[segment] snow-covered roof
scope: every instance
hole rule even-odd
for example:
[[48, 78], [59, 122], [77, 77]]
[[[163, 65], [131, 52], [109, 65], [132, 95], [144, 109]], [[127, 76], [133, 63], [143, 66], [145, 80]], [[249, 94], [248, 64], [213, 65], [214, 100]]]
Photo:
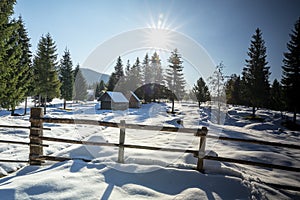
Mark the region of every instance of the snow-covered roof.
[[134, 92], [130, 91], [131, 95], [137, 100], [140, 101], [140, 100], [136, 95]]
[[107, 91], [106, 93], [111, 97], [112, 101], [116, 102], [117, 103], [127, 103], [129, 102], [125, 96], [120, 92], [113, 92]]

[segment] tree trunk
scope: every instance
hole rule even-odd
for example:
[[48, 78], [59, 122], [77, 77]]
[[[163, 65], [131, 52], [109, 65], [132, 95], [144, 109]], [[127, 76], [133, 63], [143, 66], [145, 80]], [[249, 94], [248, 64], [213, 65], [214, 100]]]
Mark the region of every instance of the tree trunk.
[[221, 106], [219, 101], [218, 104], [218, 108], [217, 119], [217, 123], [220, 124], [221, 124], [221, 119], [220, 121], [221, 117]]
[[172, 100], [172, 113], [176, 113], [174, 111], [174, 97]]
[[15, 108], [12, 108], [11, 112], [11, 116], [14, 116], [15, 115], [14, 110], [15, 112]]
[[252, 117], [255, 117], [255, 114], [256, 110], [254, 105], [252, 108]]
[[27, 113], [27, 97], [25, 97], [25, 102], [24, 115], [23, 113], [24, 117]]
[[201, 102], [199, 100], [198, 103], [199, 109], [201, 105]]
[[296, 126], [296, 122], [297, 110], [295, 106], [294, 111], [293, 118], [293, 122]]
[[41, 99], [41, 94], [39, 94], [39, 98], [38, 103], [39, 103], [38, 107], [41, 107], [41, 101], [42, 97]]
[[66, 108], [66, 99], [64, 99], [64, 111]]
[[44, 115], [46, 115], [46, 109], [47, 99], [47, 95], [44, 100]]

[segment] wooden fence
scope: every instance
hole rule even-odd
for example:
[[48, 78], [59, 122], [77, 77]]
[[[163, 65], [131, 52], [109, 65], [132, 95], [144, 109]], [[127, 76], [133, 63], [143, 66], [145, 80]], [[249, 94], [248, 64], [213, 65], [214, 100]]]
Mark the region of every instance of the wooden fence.
[[[254, 166], [298, 172], [300, 172], [300, 168], [279, 165], [238, 159], [215, 156], [205, 155], [205, 147], [207, 139], [215, 139], [227, 141], [249, 143], [253, 144], [287, 148], [300, 149], [300, 145], [273, 142], [257, 140], [223, 137], [208, 135], [208, 131], [206, 127], [202, 127], [201, 129], [179, 128], [175, 127], [165, 127], [144, 125], [132, 124], [128, 124], [123, 120], [119, 123], [80, 119], [44, 118], [42, 108], [32, 108], [30, 119], [31, 125], [30, 127], [22, 126], [16, 126], [0, 125], [0, 127], [30, 129], [30, 142], [12, 141], [0, 140], [0, 143], [8, 143], [24, 145], [29, 145], [30, 152], [29, 153], [29, 160], [10, 160], [0, 159], [0, 162], [29, 162], [30, 165], [41, 165], [45, 160], [60, 161], [71, 160], [72, 158], [48, 156], [43, 155], [43, 148], [48, 146], [47, 144], [43, 144], [43, 141], [59, 142], [63, 143], [76, 144], [102, 146], [119, 147], [118, 158], [118, 162], [124, 163], [124, 149], [129, 148], [150, 150], [174, 152], [191, 153], [197, 158], [197, 170], [203, 171], [203, 159], [223, 162], [227, 162]], [[119, 142], [117, 143], [98, 142], [88, 141], [83, 141], [43, 136], [43, 130], [51, 130], [51, 129], [43, 127], [43, 123], [81, 124], [103, 126], [108, 127], [112, 127], [120, 129]], [[180, 133], [192, 133], [194, 136], [199, 137], [199, 148], [194, 150], [187, 149], [165, 148], [140, 145], [126, 144], [125, 141], [126, 129], [147, 130], [155, 130]]]

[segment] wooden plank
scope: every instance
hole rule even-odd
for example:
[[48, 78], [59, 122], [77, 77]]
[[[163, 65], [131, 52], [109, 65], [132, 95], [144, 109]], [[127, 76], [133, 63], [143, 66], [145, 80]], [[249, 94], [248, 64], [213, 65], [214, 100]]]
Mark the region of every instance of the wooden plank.
[[187, 153], [198, 154], [198, 150], [182, 149], [167, 148], [157, 147], [143, 146], [139, 145], [125, 144], [124, 143], [124, 147], [129, 148], [142, 149], [146, 150], [150, 150], [163, 151], [172, 152]]
[[[29, 156], [29, 160], [30, 165], [40, 165], [43, 163], [40, 161], [35, 159], [34, 157], [37, 156], [42, 156], [43, 154], [43, 147], [41, 146], [43, 143], [43, 141], [38, 137], [42, 137], [43, 135], [43, 122], [41, 121], [34, 121], [32, 122], [31, 123], [31, 127], [39, 129], [39, 130], [30, 129], [30, 133], [29, 137], [30, 139]], [[31, 108], [30, 112], [30, 116], [34, 118], [34, 117], [38, 118], [42, 118], [43, 116], [42, 108]], [[36, 145], [31, 145], [34, 144]]]
[[15, 144], [25, 145], [29, 145], [29, 143], [27, 142], [15, 141], [1, 140], [0, 139], [0, 143], [4, 143]]
[[30, 161], [28, 160], [16, 160], [4, 159], [0, 159], [0, 162], [16, 163], [27, 163]]
[[49, 147], [49, 145], [39, 144], [35, 143], [31, 143], [18, 141], [14, 141], [4, 140], [0, 140], [0, 143], [16, 144], [23, 145], [36, 145], [40, 146]]
[[[42, 121], [46, 123], [53, 123], [74, 124], [96, 125], [110, 127], [118, 128], [122, 125], [119, 123], [110, 122], [91, 120], [81, 119], [77, 119], [57, 118], [30, 118], [31, 123], [32, 122], [37, 121]], [[207, 131], [207, 128], [206, 130], [201, 128], [197, 129], [187, 128], [169, 127], [155, 126], [146, 125], [130, 124], [126, 124], [125, 127], [127, 129], [147, 130], [160, 131], [172, 132], [185, 133], [192, 133], [200, 135], [206, 135]]]
[[71, 160], [82, 160], [86, 162], [90, 162], [91, 160], [86, 159], [82, 158], [70, 158], [66, 157], [50, 156], [41, 156], [34, 158], [37, 160], [46, 161], [44, 160], [52, 161], [61, 162]]
[[[96, 146], [111, 146], [118, 147], [119, 145], [115, 143], [100, 142], [84, 141], [75, 140], [69, 139], [58, 138], [48, 137], [42, 136], [44, 137], [38, 137], [42, 140], [56, 142], [66, 143], [73, 144], [91, 145]], [[31, 136], [34, 138], [37, 136]]]
[[[41, 128], [37, 128], [26, 126], [22, 126], [8, 125], [0, 125], [0, 128], [7, 128], [22, 129], [30, 129], [37, 130], [41, 130]], [[42, 130], [51, 130], [51, 128], [42, 128]]]
[[261, 145], [265, 145], [277, 147], [283, 147], [287, 148], [300, 149], [300, 146], [295, 144], [282, 143], [266, 141], [258, 140], [249, 139], [233, 138], [226, 137], [220, 136], [221, 137], [211, 135], [207, 135], [207, 139], [208, 138], [214, 139], [227, 141], [240, 142], [248, 143]]
[[291, 167], [287, 166], [278, 165], [274, 164], [262, 163], [261, 162], [249, 161], [237, 159], [222, 157], [208, 156], [208, 155], [204, 157], [204, 159], [211, 160], [213, 160], [223, 162], [227, 162], [241, 164], [255, 166], [267, 168], [278, 169], [283, 170], [296, 172], [300, 172], [300, 168]]
[[[119, 144], [117, 143], [98, 142], [85, 141], [81, 141], [68, 139], [58, 138], [48, 137], [42, 136], [44, 137], [40, 137], [40, 139], [47, 141], [64, 143], [77, 144], [87, 145], [98, 146], [104, 146], [119, 147]], [[143, 146], [139, 145], [127, 144], [122, 145], [127, 148], [132, 148], [148, 150], [167, 151], [172, 152], [176, 152], [189, 153], [198, 154], [198, 150], [182, 149], [165, 148], [157, 147]]]
[[121, 120], [120, 123], [121, 126], [120, 127], [119, 143], [118, 159], [119, 164], [120, 163], [124, 163], [124, 151], [125, 135], [125, 120]]
[[205, 155], [206, 138], [205, 136], [204, 136], [200, 136], [199, 149], [198, 154], [197, 158], [198, 156], [197, 166], [197, 170], [202, 172], [204, 170], [203, 168], [204, 164], [203, 159]]

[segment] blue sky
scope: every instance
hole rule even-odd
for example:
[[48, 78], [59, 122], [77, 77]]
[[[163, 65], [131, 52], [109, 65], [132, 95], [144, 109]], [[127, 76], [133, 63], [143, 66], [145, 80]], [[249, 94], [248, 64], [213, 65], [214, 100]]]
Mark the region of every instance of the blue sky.
[[244, 65], [251, 38], [257, 27], [261, 28], [267, 49], [267, 59], [272, 72], [270, 82], [275, 78], [280, 78], [283, 54], [286, 49], [286, 43], [290, 40], [289, 35], [294, 27], [294, 24], [300, 15], [300, 0], [210, 0], [176, 0], [172, 1], [162, 0], [143, 1], [139, 0], [122, 1], [82, 0], [18, 0], [15, 9], [15, 16], [22, 16], [31, 39], [33, 53], [35, 53], [37, 44], [41, 36], [49, 32], [57, 44], [59, 59], [66, 47], [70, 50], [74, 65], [78, 63], [82, 65], [95, 48], [114, 36], [136, 29], [150, 27], [158, 27], [167, 28], [182, 33], [196, 42], [205, 49], [215, 64], [222, 62], [225, 66], [224, 72], [228, 75], [235, 73], [240, 74]]

